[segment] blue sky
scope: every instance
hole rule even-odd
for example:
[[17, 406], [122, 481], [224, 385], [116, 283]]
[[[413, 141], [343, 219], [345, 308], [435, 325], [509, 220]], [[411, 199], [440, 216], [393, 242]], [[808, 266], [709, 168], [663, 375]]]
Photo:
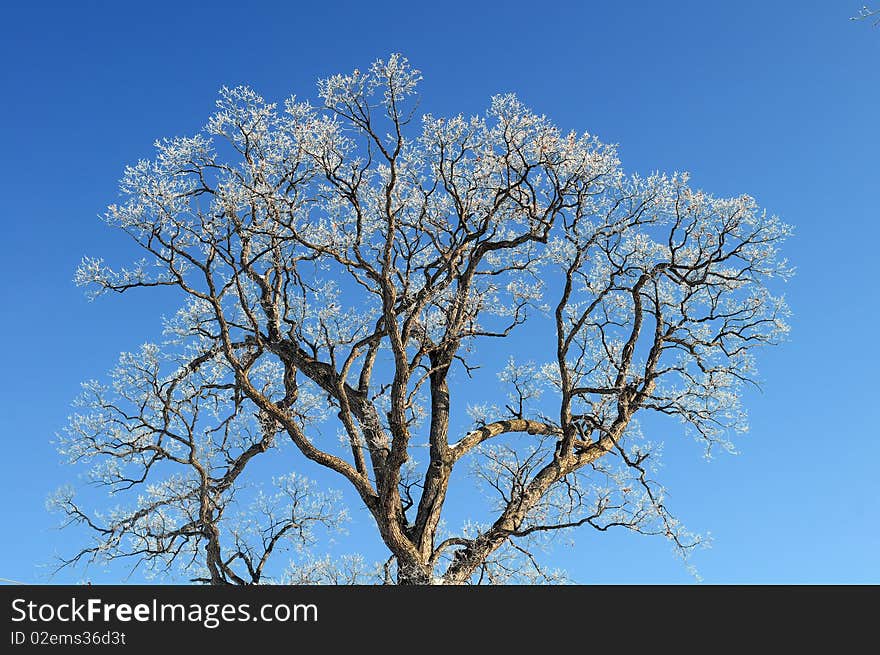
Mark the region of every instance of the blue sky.
[[[155, 138], [196, 132], [211, 111], [219, 86], [248, 83], [270, 99], [313, 95], [315, 78], [360, 67], [393, 51], [401, 51], [424, 73], [422, 108], [436, 114], [483, 112], [490, 95], [511, 90], [565, 129], [586, 130], [617, 144], [627, 170], [690, 170], [694, 184], [719, 195], [749, 193], [797, 228], [785, 251], [799, 271], [785, 291], [793, 312], [790, 342], [760, 356], [763, 391], [748, 394], [752, 431], [738, 442], [739, 454], [705, 461], [697, 444], [668, 434], [664, 474], [671, 506], [692, 530], [711, 532], [715, 543], [692, 560], [708, 583], [880, 583], [880, 478], [875, 471], [880, 451], [874, 371], [879, 367], [877, 282], [880, 29], [849, 21], [860, 1], [626, 2], [246, 3], [24, 3], [3, 7], [0, 31], [2, 235], [3, 374], [0, 378], [0, 526], [0, 578], [43, 583], [54, 552], [69, 552], [77, 535], [54, 530], [57, 519], [44, 511], [46, 494], [78, 473], [60, 462], [50, 441], [63, 426], [80, 381], [105, 374], [119, 354], [161, 333], [156, 303], [142, 295], [89, 302], [71, 280], [81, 256], [121, 253], [128, 245], [96, 217], [116, 196], [116, 183], [125, 164], [149, 155]], [[551, 557], [581, 583], [688, 583], [693, 580], [663, 541], [630, 534], [581, 532], [576, 547], [558, 547]], [[364, 517], [353, 525], [348, 551], [379, 552]], [[94, 582], [121, 582], [122, 572], [89, 573]], [[63, 572], [50, 581], [76, 582], [82, 572]]]

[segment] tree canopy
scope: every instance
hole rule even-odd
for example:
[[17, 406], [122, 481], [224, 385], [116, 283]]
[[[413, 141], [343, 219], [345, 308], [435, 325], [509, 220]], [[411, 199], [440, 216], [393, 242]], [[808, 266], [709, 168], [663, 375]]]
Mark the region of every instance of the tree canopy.
[[[494, 96], [484, 116], [417, 114], [419, 72], [397, 53], [365, 69], [320, 80], [316, 104], [291, 97], [280, 108], [246, 87], [222, 88], [216, 110], [199, 134], [157, 141], [155, 157], [127, 167], [120, 184], [123, 199], [107, 209], [105, 220], [143, 250], [143, 259], [117, 268], [98, 258], [84, 258], [75, 278], [95, 295], [170, 286], [181, 303], [159, 342], [123, 355], [107, 381], [89, 381], [60, 446], [66, 458], [91, 465], [91, 478], [113, 494], [113, 509], [88, 511], [66, 487], [53, 500], [71, 522], [87, 525], [94, 539], [65, 561], [127, 558], [160, 573], [179, 567], [192, 580], [214, 583], [353, 582], [371, 580], [356, 555], [340, 564], [321, 556], [297, 557], [285, 576], [268, 563], [291, 546], [309, 546], [343, 520], [339, 496], [308, 480], [322, 467], [355, 491], [389, 553], [374, 579], [400, 583], [475, 583], [559, 579], [542, 565], [536, 545], [565, 529], [618, 527], [665, 536], [683, 553], [700, 542], [671, 515], [653, 470], [655, 445], [637, 419], [651, 415], [703, 440], [708, 448], [723, 447], [746, 426], [739, 391], [755, 379], [754, 350], [784, 337], [786, 306], [770, 286], [791, 272], [777, 250], [790, 228], [746, 195], [719, 198], [691, 186], [686, 173], [640, 175], [623, 172], [615, 148], [586, 133], [564, 132], [510, 94]], [[470, 485], [462, 470], [489, 498], [489, 518], [453, 525], [442, 519], [450, 484]], [[289, 473], [263, 481], [250, 472], [264, 458], [279, 458]], [[484, 402], [486, 383], [468, 382], [498, 372], [497, 394]]]

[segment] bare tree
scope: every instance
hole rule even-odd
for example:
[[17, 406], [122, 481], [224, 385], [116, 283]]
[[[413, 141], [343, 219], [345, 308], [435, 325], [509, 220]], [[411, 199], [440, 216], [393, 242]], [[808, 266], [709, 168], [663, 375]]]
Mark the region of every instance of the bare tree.
[[[72, 418], [61, 448], [71, 460], [94, 462], [93, 479], [127, 502], [105, 515], [93, 516], [65, 490], [55, 500], [71, 521], [90, 526], [96, 540], [67, 561], [126, 557], [162, 572], [176, 563], [204, 582], [249, 584], [267, 580], [266, 561], [284, 545], [312, 545], [318, 529], [339, 527], [333, 498], [294, 473], [277, 480], [278, 492], [254, 492], [243, 480], [255, 461], [279, 457], [290, 470], [326, 468], [356, 492], [388, 549], [389, 559], [374, 572], [353, 557], [338, 567], [318, 555], [280, 578], [302, 582], [485, 583], [564, 580], [541, 565], [540, 550], [559, 531], [587, 525], [603, 532], [614, 526], [667, 537], [684, 554], [698, 543], [669, 512], [654, 473], [656, 449], [638, 426], [637, 415], [673, 420], [712, 447], [729, 445], [729, 436], [745, 428], [738, 390], [754, 379], [753, 348], [777, 342], [785, 331], [785, 304], [768, 289], [768, 281], [790, 274], [776, 249], [790, 229], [749, 197], [717, 198], [689, 186], [687, 174], [626, 175], [612, 147], [587, 134], [562, 133], [545, 117], [532, 113], [513, 95], [495, 96], [485, 117], [415, 118], [418, 73], [398, 54], [367, 69], [319, 81], [320, 105], [288, 99], [282, 111], [246, 87], [222, 90], [216, 112], [199, 135], [158, 141], [156, 158], [127, 168], [120, 185], [124, 200], [108, 209], [105, 221], [128, 235], [146, 257], [132, 266], [112, 269], [100, 259], [84, 259], [75, 279], [98, 294], [171, 286], [183, 304], [165, 326], [165, 341], [123, 356], [109, 384], [87, 383], [81, 413]], [[453, 471], [465, 463], [492, 503], [465, 526], [449, 526], [441, 518]], [[485, 367], [497, 366], [501, 393], [484, 403]]]

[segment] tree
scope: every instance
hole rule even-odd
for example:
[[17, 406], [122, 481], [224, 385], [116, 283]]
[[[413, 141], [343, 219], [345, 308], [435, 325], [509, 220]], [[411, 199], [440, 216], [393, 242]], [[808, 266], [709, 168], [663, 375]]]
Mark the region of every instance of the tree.
[[[541, 540], [576, 526], [617, 527], [666, 536], [683, 554], [700, 542], [671, 515], [653, 471], [655, 448], [641, 433], [637, 416], [676, 420], [711, 447], [728, 445], [732, 434], [745, 428], [738, 390], [754, 379], [753, 348], [777, 342], [786, 330], [784, 303], [767, 284], [790, 273], [777, 248], [790, 229], [746, 195], [721, 199], [690, 187], [687, 174], [626, 175], [612, 147], [587, 134], [564, 133], [511, 95], [495, 96], [485, 117], [415, 118], [419, 73], [397, 54], [367, 69], [319, 81], [320, 105], [289, 99], [281, 110], [247, 87], [222, 88], [216, 112], [198, 135], [158, 141], [156, 158], [127, 168], [120, 184], [124, 200], [109, 207], [105, 221], [129, 236], [146, 257], [132, 266], [112, 269], [100, 259], [84, 258], [75, 278], [95, 295], [170, 286], [182, 304], [165, 326], [165, 340], [122, 356], [109, 384], [89, 382], [60, 447], [72, 461], [93, 463], [92, 478], [124, 501], [109, 513], [93, 515], [65, 488], [53, 500], [71, 522], [87, 525], [95, 539], [66, 561], [127, 558], [161, 573], [178, 564], [196, 581], [245, 584], [281, 579], [305, 582], [367, 580], [355, 556], [340, 568], [321, 556], [298, 564], [287, 578], [266, 575], [268, 561], [285, 546], [313, 544], [320, 530], [339, 526], [334, 498], [303, 478], [301, 471], [329, 471], [355, 491], [390, 553], [377, 577], [402, 584], [557, 580], [538, 561]], [[465, 464], [493, 500], [488, 518], [449, 528], [441, 518], [453, 473]], [[508, 395], [480, 402], [494, 341], [511, 356], [497, 376]], [[277, 492], [254, 491], [253, 463], [274, 457], [291, 473], [275, 480]], [[537, 364], [514, 357], [525, 345]], [[458, 432], [466, 410], [472, 427]]]

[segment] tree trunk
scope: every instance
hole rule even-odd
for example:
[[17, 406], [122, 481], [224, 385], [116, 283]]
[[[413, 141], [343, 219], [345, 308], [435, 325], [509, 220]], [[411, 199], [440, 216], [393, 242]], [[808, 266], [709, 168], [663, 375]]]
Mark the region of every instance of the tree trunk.
[[397, 585], [429, 585], [435, 583], [430, 569], [418, 563], [411, 563], [400, 563], [398, 566]]

